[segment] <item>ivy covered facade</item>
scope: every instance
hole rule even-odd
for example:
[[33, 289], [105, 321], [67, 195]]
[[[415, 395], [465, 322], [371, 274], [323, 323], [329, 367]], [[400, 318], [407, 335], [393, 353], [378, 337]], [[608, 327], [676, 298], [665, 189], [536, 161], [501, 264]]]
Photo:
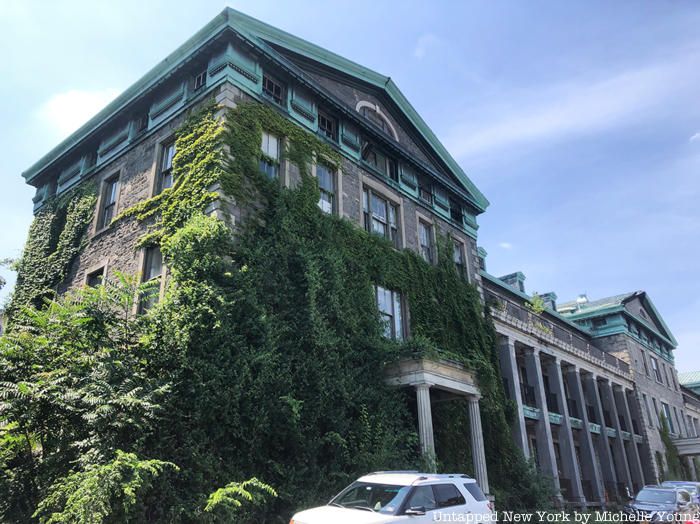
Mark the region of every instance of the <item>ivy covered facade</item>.
[[[507, 321], [508, 304], [533, 302], [508, 284], [487, 274], [477, 245], [477, 217], [489, 204], [390, 79], [228, 8], [67, 140], [23, 174], [36, 189], [35, 214], [9, 314], [87, 286], [111, 285], [131, 274], [145, 283], [129, 306], [142, 333], [136, 342], [147, 379], [166, 391], [151, 427], [112, 450], [153, 460], [146, 469], [168, 478], [131, 508], [133, 518], [166, 521], [203, 521], [207, 495], [225, 482], [257, 477], [274, 488], [275, 502], [258, 511], [251, 522], [283, 522], [295, 508], [324, 502], [332, 493], [369, 469], [443, 469], [471, 473], [498, 501], [513, 510], [567, 502], [579, 505], [604, 505], [618, 496], [626, 481], [631, 489], [651, 473], [640, 472], [635, 481], [621, 469], [608, 479], [599, 470], [604, 457], [547, 414], [545, 388], [528, 411], [520, 398], [522, 382], [503, 348], [507, 330], [526, 327]], [[635, 390], [628, 371], [612, 370], [610, 364], [591, 361], [595, 373], [614, 373], [627, 389]], [[520, 339], [547, 348], [545, 309], [536, 312], [540, 335]], [[568, 455], [555, 454], [552, 428], [568, 439]], [[580, 441], [598, 466], [584, 473], [580, 467]], [[533, 443], [549, 433], [548, 454], [533, 452]], [[560, 470], [564, 464], [573, 486], [566, 491]], [[99, 460], [78, 475], [110, 467]], [[629, 447], [617, 427], [622, 452]], [[58, 482], [59, 473], [46, 473], [46, 478]], [[556, 317], [565, 329], [579, 329]]]

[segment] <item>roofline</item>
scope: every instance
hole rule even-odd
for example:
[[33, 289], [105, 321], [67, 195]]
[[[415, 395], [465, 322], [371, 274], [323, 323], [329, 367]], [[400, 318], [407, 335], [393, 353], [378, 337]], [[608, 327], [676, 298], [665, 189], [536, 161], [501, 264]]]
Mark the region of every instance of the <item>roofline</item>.
[[[674, 349], [678, 347], [678, 343], [656, 310], [645, 292], [635, 292], [625, 299], [622, 304], [611, 305], [586, 311], [586, 308], [573, 313], [567, 314], [566, 317], [574, 319], [587, 319], [617, 313], [622, 313], [639, 323], [669, 344]], [[638, 296], [645, 298], [652, 311], [668, 334], [668, 335], [659, 332], [657, 328], [641, 318], [633, 315], [624, 307], [624, 303], [628, 300]]]
[[67, 153], [90, 135], [104, 122], [114, 117], [130, 103], [154, 86], [197, 50], [212, 41], [228, 28], [240, 33], [254, 32], [245, 36], [263, 38], [286, 48], [291, 42], [295, 48], [291, 50], [334, 69], [348, 73], [386, 92], [413, 125], [472, 196], [478, 211], [483, 212], [490, 203], [469, 178], [390, 78], [358, 64], [289, 33], [228, 7], [138, 80], [87, 122], [22, 173], [27, 183], [31, 183], [44, 169]]
[[104, 108], [22, 173], [23, 177], [28, 184], [50, 164], [62, 156], [85, 139], [103, 123], [116, 115], [146, 90], [154, 86], [165, 76], [179, 65], [183, 60], [205, 44], [213, 40], [230, 26], [229, 17], [229, 8], [226, 8], [202, 28], [118, 96]]
[[238, 18], [253, 27], [259, 35], [279, 45], [284, 46], [291, 40], [296, 46], [294, 52], [332, 68], [350, 74], [388, 93], [390, 97], [405, 114], [421, 135], [433, 148], [443, 162], [452, 169], [460, 180], [473, 195], [479, 206], [484, 210], [490, 205], [489, 201], [478, 189], [443, 145], [391, 78], [368, 68], [310, 42], [231, 8], [227, 8], [230, 15]]
[[[484, 278], [497, 285], [507, 291], [525, 300], [530, 301], [532, 297], [513, 288], [509, 285], [499, 279], [499, 278], [492, 275], [483, 270], [480, 270], [480, 275]], [[586, 336], [592, 338], [592, 333], [586, 329], [563, 316], [550, 308], [546, 307], [543, 312], [575, 329]]]

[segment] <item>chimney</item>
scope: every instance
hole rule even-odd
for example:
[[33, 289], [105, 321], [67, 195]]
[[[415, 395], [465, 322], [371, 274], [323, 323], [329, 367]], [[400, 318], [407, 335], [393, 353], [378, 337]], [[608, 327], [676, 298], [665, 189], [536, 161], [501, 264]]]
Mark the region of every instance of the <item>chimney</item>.
[[526, 278], [522, 272], [516, 272], [498, 278], [508, 285], [521, 293], [525, 293], [525, 289], [524, 282]]
[[540, 295], [546, 307], [556, 312], [556, 304], [557, 296], [555, 292], [548, 292]]

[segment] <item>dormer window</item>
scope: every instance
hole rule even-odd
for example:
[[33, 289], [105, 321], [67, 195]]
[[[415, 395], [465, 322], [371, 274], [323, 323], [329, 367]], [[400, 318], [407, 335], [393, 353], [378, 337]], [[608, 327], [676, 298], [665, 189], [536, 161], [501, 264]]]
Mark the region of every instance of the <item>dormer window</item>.
[[193, 91], [196, 91], [200, 89], [206, 85], [207, 73], [206, 69], [195, 76], [193, 82]]
[[285, 92], [284, 84], [269, 74], [265, 73], [263, 76], [263, 94], [279, 105], [284, 105], [286, 93]]

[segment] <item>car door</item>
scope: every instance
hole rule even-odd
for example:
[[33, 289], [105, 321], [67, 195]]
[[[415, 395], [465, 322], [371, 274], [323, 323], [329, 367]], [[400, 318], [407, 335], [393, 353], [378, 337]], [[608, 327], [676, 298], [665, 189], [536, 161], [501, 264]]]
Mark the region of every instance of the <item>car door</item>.
[[[436, 509], [437, 511], [437, 504], [435, 498], [435, 494], [431, 485], [415, 486], [405, 504], [400, 522], [415, 524], [426, 524], [436, 522], [433, 516]], [[416, 509], [420, 509], [426, 512], [422, 515], [406, 515], [407, 510]]]

